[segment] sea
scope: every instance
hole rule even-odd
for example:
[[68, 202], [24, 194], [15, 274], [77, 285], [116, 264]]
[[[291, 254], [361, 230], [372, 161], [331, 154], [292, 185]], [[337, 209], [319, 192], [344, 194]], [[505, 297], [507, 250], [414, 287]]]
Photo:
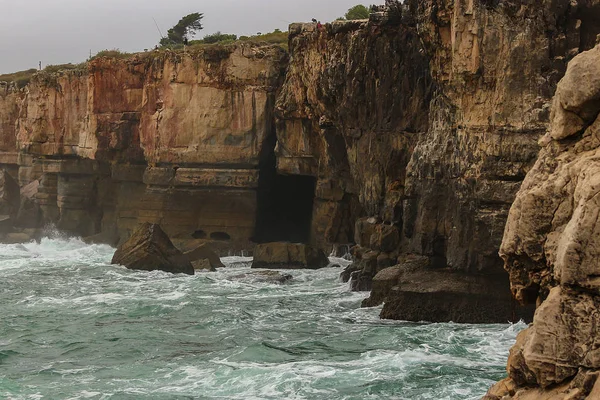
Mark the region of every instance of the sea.
[[[481, 398], [493, 383], [505, 377], [506, 358], [518, 332], [526, 327], [524, 323], [480, 325], [379, 320], [380, 308], [360, 308], [365, 293], [355, 293], [339, 280], [339, 265], [319, 270], [289, 270], [293, 278], [282, 285], [239, 276], [250, 272], [251, 258], [238, 255], [222, 258], [226, 267], [214, 272], [201, 272], [193, 276], [134, 271], [110, 263], [114, 249], [105, 245], [88, 245], [79, 239], [56, 236], [25, 244], [0, 245], [0, 399], [315, 399], [449, 399], [464, 400]], [[349, 260], [331, 257], [332, 264], [348, 266]]]

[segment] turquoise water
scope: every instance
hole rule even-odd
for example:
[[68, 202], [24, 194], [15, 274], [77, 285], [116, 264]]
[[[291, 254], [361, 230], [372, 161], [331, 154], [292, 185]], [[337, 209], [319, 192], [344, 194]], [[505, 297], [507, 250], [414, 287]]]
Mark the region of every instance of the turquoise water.
[[78, 240], [44, 239], [41, 244], [0, 245], [0, 398], [13, 399], [414, 399], [478, 399], [492, 383], [504, 377], [507, 352], [523, 324], [505, 325], [420, 324], [378, 320], [379, 309], [361, 309], [359, 305], [364, 295], [348, 292], [347, 285], [338, 282], [339, 268], [329, 268], [317, 271], [290, 271], [294, 278], [289, 284], [278, 285], [231, 278], [249, 271], [249, 259], [233, 257], [223, 259], [229, 267], [214, 273], [202, 273], [193, 277], [131, 271], [109, 264], [114, 250], [107, 246], [87, 245]]

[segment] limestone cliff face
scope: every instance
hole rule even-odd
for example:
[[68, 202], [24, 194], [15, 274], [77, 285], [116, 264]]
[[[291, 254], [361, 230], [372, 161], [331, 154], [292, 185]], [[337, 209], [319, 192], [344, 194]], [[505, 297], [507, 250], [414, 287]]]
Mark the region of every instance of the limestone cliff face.
[[[536, 141], [547, 129], [551, 98], [571, 56], [591, 47], [599, 25], [591, 17], [597, 10], [597, 3], [560, 1], [535, 2], [441, 1], [408, 2], [400, 19], [374, 15], [368, 22], [334, 23], [318, 31], [314, 25], [292, 25], [290, 32], [290, 66], [277, 106], [277, 164], [279, 173], [309, 175], [317, 178], [317, 201], [313, 214], [313, 237], [328, 243], [343, 242], [352, 229], [339, 222], [348, 214], [354, 222], [355, 255], [359, 259], [354, 275], [355, 289], [371, 289], [370, 279], [384, 268], [398, 264], [411, 266], [385, 276], [385, 293], [376, 293], [365, 305], [385, 304], [382, 315], [392, 318], [429, 319], [432, 314], [441, 320], [456, 319], [456, 312], [443, 312], [435, 307], [461, 308], [470, 296], [477, 303], [494, 303], [499, 311], [486, 317], [479, 306], [462, 316], [464, 321], [501, 321], [517, 317], [509, 292], [509, 283], [498, 253], [507, 213], [526, 172], [532, 167], [539, 148]], [[444, 303], [421, 307], [432, 292], [449, 293]], [[424, 275], [449, 283], [446, 287], [428, 286]], [[414, 272], [415, 259], [422, 272]]]
[[317, 179], [316, 204], [313, 214], [313, 237], [319, 244], [353, 242], [354, 220], [363, 215], [387, 215], [394, 219], [394, 205], [390, 198], [400, 198], [403, 190], [407, 164], [418, 137], [427, 131], [431, 83], [427, 60], [421, 50], [419, 39], [415, 28], [407, 25], [360, 21], [356, 22], [336, 22], [318, 31], [314, 24], [292, 25], [290, 29], [290, 65], [282, 91], [277, 103], [277, 166], [279, 173], [311, 175]]
[[600, 153], [600, 45], [577, 56], [569, 64], [566, 76], [560, 81], [553, 103], [549, 132], [541, 140], [542, 148], [537, 162], [526, 178], [511, 209], [501, 248], [501, 255], [510, 274], [512, 290], [521, 302], [538, 302], [533, 325], [520, 334], [509, 358], [508, 367], [509, 378], [495, 386], [487, 397], [491, 399], [515, 399], [538, 398], [567, 399], [595, 399], [600, 397], [600, 340], [598, 336], [600, 297], [600, 266], [598, 262], [600, 243], [598, 216], [600, 212], [600, 165], [597, 158]]
[[[16, 139], [16, 135], [14, 134], [16, 122], [19, 116], [20, 104], [22, 94], [16, 88], [6, 84], [0, 84], [0, 133], [11, 133], [9, 134], [0, 134], [0, 164], [8, 166], [6, 169], [16, 177], [18, 170], [15, 166], [17, 162]], [[9, 164], [14, 167], [8, 168]]]
[[[273, 105], [287, 59], [286, 51], [276, 46], [235, 45], [226, 47], [214, 47], [190, 53], [146, 53], [127, 60], [98, 59], [90, 63], [86, 69], [55, 74], [38, 73], [21, 96], [20, 113], [16, 124], [10, 107], [2, 106], [2, 137], [15, 138], [2, 143], [19, 151], [19, 179], [22, 186], [38, 179], [40, 184], [36, 199], [42, 208], [45, 222], [56, 223], [59, 228], [84, 236], [109, 232], [126, 238], [139, 222], [160, 223], [173, 238], [209, 238], [212, 233], [242, 245], [252, 237], [256, 210], [256, 188], [258, 184], [258, 167], [264, 142], [272, 135]], [[2, 96], [2, 102], [9, 101], [12, 97]]]

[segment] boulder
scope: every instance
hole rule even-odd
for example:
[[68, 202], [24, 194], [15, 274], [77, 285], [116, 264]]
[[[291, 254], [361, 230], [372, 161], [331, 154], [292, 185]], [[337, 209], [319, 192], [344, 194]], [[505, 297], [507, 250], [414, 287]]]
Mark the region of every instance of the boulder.
[[280, 272], [268, 270], [269, 271], [255, 271], [244, 274], [236, 275], [231, 277], [230, 279], [248, 281], [264, 283], [281, 284], [285, 283], [292, 279], [292, 275], [286, 274], [281, 274]]
[[174, 246], [171, 241], [158, 224], [143, 223], [138, 228], [131, 237], [118, 248], [113, 257], [112, 264], [119, 264], [131, 269], [149, 271], [159, 270], [172, 273], [182, 273], [194, 275], [194, 269], [189, 260], [190, 259]]
[[329, 260], [323, 251], [304, 244], [298, 244], [278, 242], [273, 243], [259, 244], [254, 248], [254, 258], [252, 268], [285, 269], [317, 269], [329, 266]]
[[349, 265], [340, 273], [340, 281], [344, 283], [345, 283], [349, 282], [351, 277], [352, 273], [362, 270], [362, 266], [356, 263], [353, 263]]
[[210, 248], [208, 244], [202, 244], [195, 249], [191, 251], [185, 252], [184, 254], [192, 264], [196, 270], [201, 269], [208, 269], [213, 271], [217, 268], [221, 268], [225, 267], [221, 261], [219, 256]]
[[0, 215], [8, 215], [15, 219], [19, 210], [20, 202], [20, 189], [18, 184], [10, 174], [3, 169], [0, 173]]

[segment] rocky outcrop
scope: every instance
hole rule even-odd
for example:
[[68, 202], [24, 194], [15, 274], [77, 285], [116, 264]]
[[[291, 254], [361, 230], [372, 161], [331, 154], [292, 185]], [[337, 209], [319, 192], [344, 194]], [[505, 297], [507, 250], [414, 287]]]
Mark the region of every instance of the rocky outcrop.
[[[456, 274], [457, 281], [468, 275], [484, 286], [505, 293], [488, 299], [502, 309], [512, 302], [508, 289], [508, 279], [497, 253], [510, 206], [527, 171], [533, 166], [538, 149], [537, 140], [546, 130], [549, 119], [550, 101], [570, 57], [591, 47], [600, 28], [596, 18], [599, 4], [590, 1], [494, 2], [473, 0], [446, 2], [432, 0], [407, 2], [400, 20], [379, 13], [368, 21], [347, 23], [337, 22], [320, 29], [310, 24], [290, 26], [290, 66], [277, 106], [277, 167], [281, 173], [313, 176], [317, 180], [312, 237], [333, 243], [347, 240], [354, 230], [355, 255], [360, 272], [354, 272], [353, 289], [370, 290], [372, 278], [381, 270], [400, 263], [407, 254], [428, 258], [422, 273]], [[443, 300], [436, 304], [437, 282], [421, 282], [423, 293], [430, 293], [431, 309], [413, 317], [430, 321], [433, 312], [440, 321], [452, 319]], [[410, 308], [422, 302], [423, 295], [399, 289], [394, 309]], [[403, 318], [403, 313], [388, 312], [386, 317]], [[467, 300], [472, 294], [468, 291], [461, 295]], [[354, 229], [343, 221], [356, 222]]]
[[294, 276], [287, 274], [283, 274], [277, 271], [267, 270], [265, 271], [255, 271], [244, 274], [236, 275], [229, 278], [229, 279], [236, 280], [245, 281], [255, 283], [284, 284], [291, 280]]
[[190, 262], [189, 258], [174, 246], [160, 226], [156, 224], [144, 223], [135, 231], [130, 238], [117, 249], [112, 259], [112, 264], [117, 264], [122, 265], [129, 269], [148, 271], [153, 271], [158, 270], [173, 273], [182, 273], [190, 275], [194, 275], [194, 269]]
[[516, 298], [523, 302], [539, 304], [532, 325], [520, 334], [510, 356], [507, 367], [509, 378], [495, 386], [488, 395], [488, 399], [522, 399], [546, 396], [553, 399], [595, 399], [600, 388], [600, 338], [597, 333], [600, 322], [600, 264], [598, 260], [600, 245], [598, 218], [600, 211], [600, 165], [598, 161], [600, 153], [600, 44], [593, 49], [577, 56], [570, 62], [565, 76], [559, 84], [553, 102], [550, 127], [547, 134], [541, 139], [542, 148], [537, 162], [526, 178], [511, 209], [500, 252], [510, 276], [512, 290]]
[[285, 269], [319, 269], [329, 266], [329, 261], [322, 250], [303, 244], [276, 242], [272, 243], [260, 244], [255, 247], [252, 268]]

